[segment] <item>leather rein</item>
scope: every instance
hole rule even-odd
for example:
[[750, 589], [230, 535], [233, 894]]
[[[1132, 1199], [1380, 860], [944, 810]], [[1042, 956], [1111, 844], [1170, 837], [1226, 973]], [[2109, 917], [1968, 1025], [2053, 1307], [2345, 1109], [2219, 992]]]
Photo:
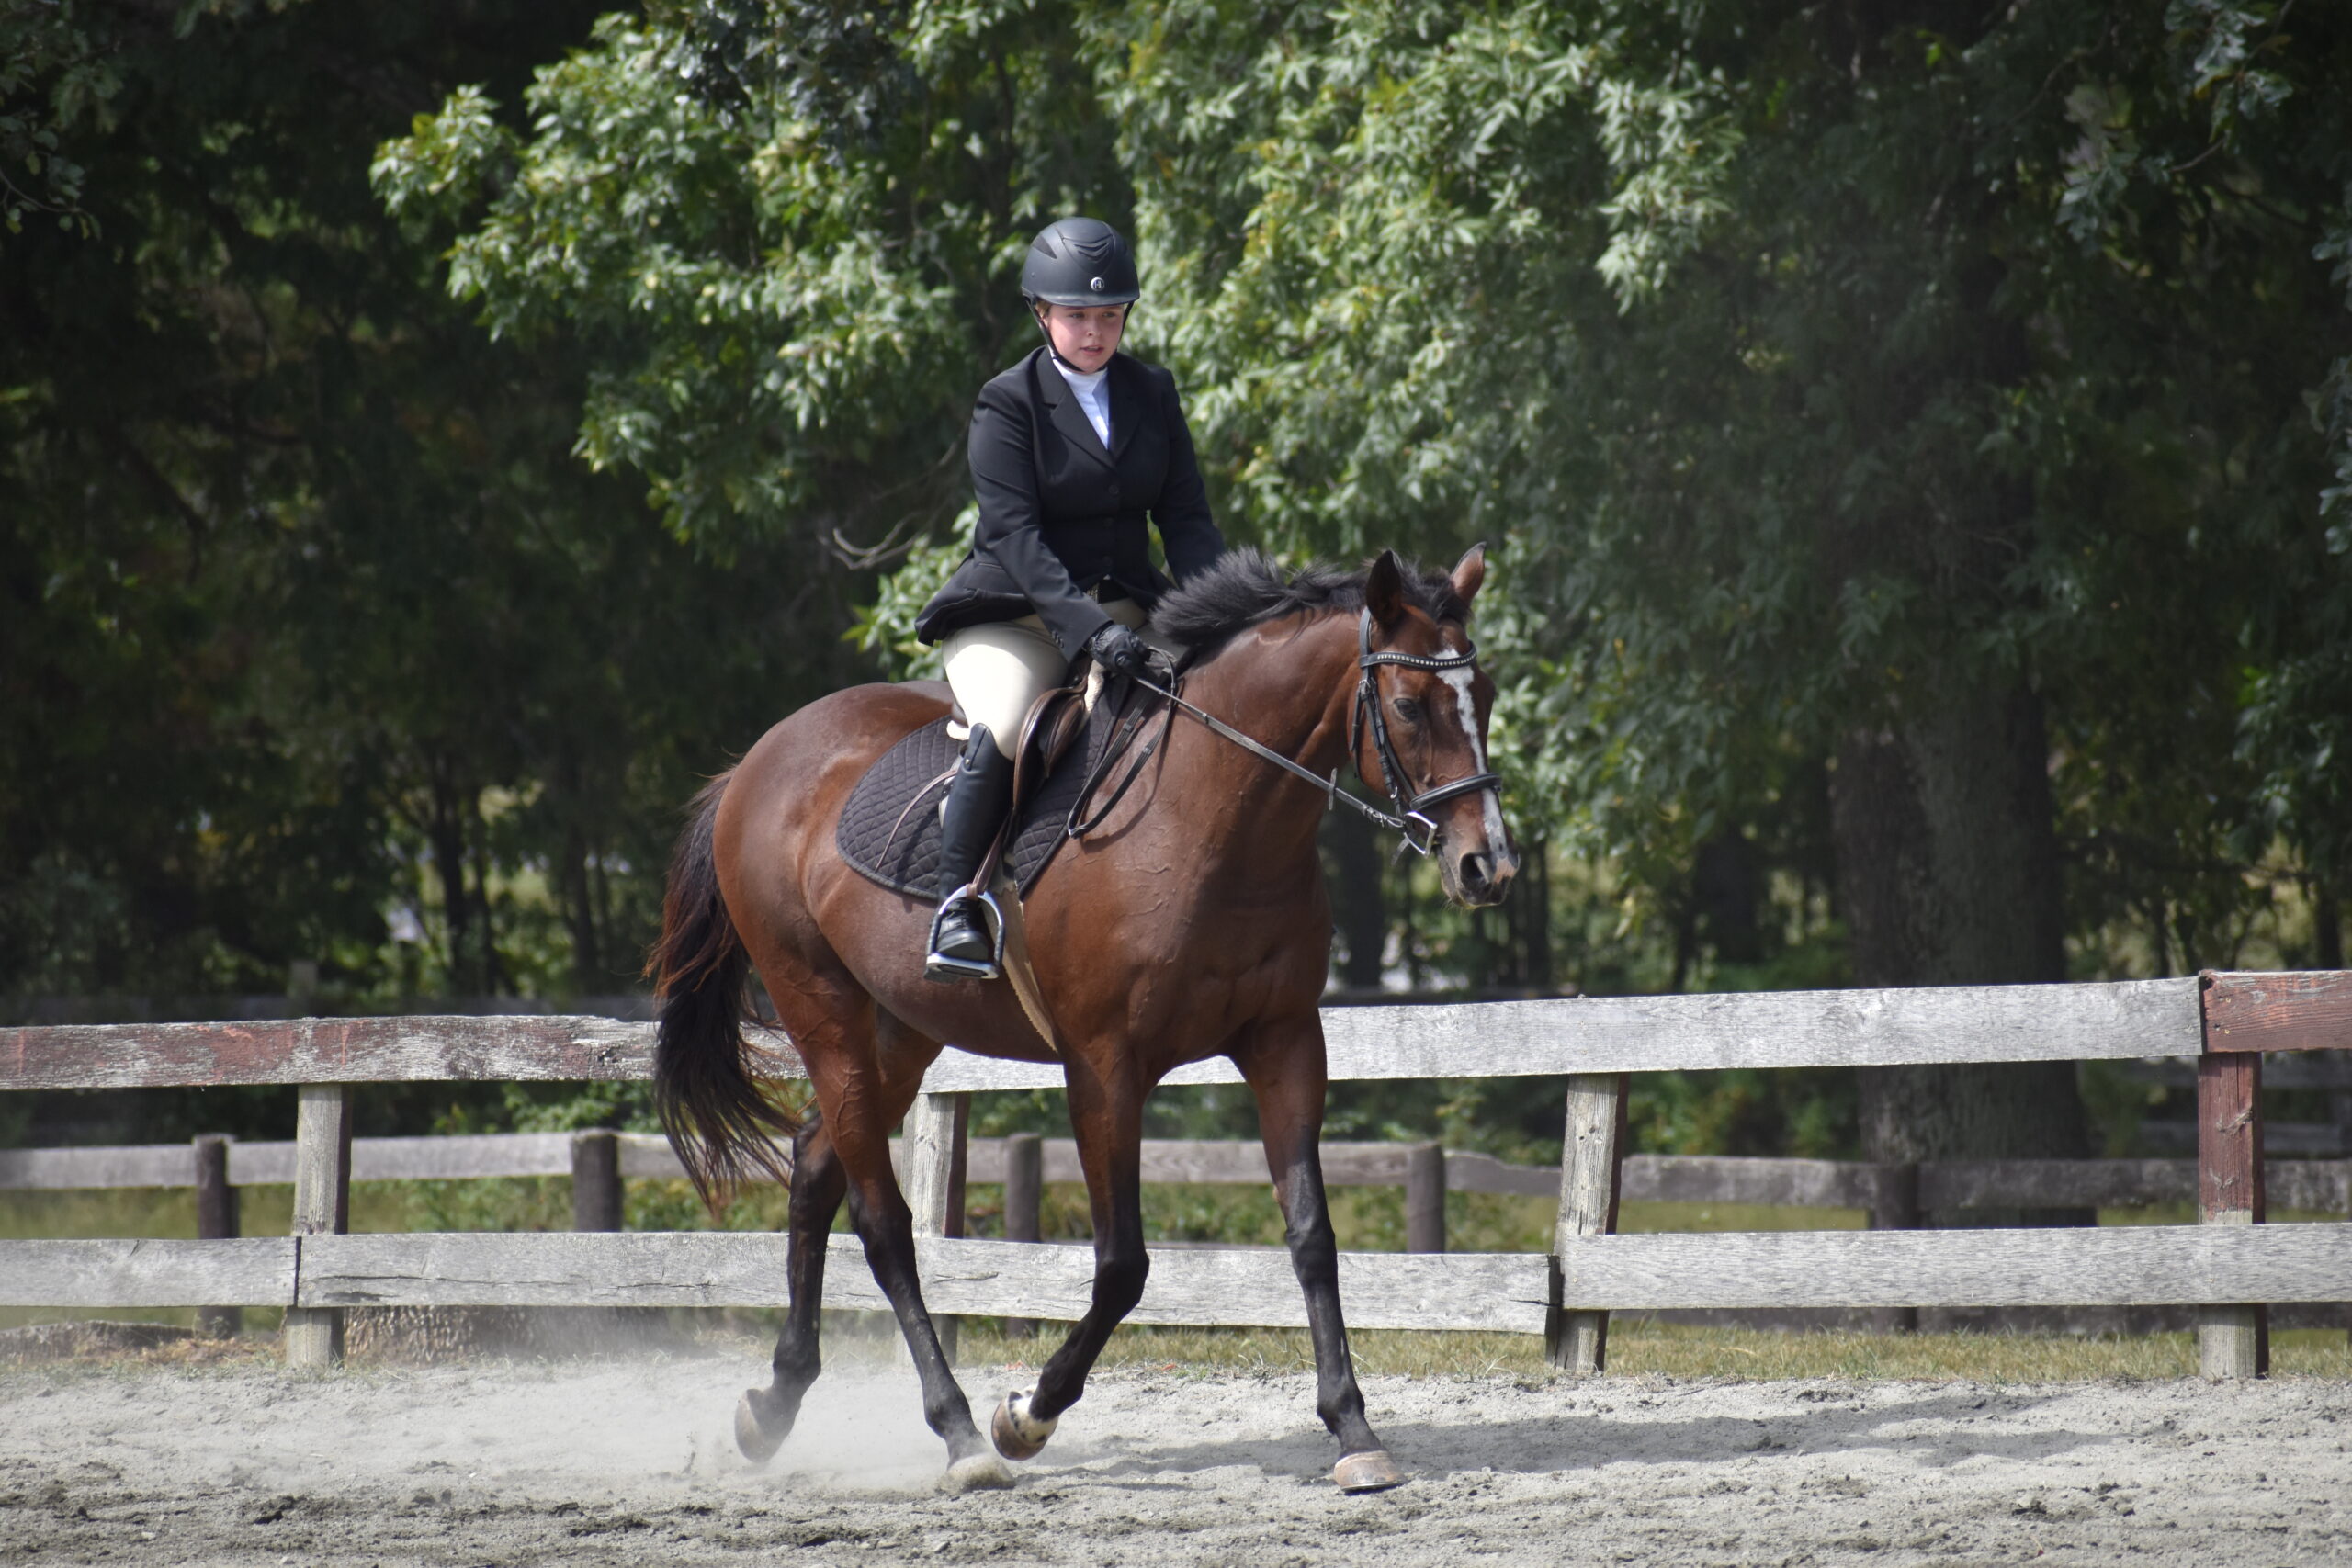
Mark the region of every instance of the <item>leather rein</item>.
[[[1361, 758], [1361, 739], [1368, 720], [1384, 785], [1396, 810], [1392, 814], [1338, 788], [1338, 770], [1326, 779], [1182, 698], [1180, 680], [1165, 687], [1140, 674], [1128, 679], [1169, 702], [1170, 718], [1180, 710], [1221, 737], [1323, 792], [1331, 806], [1345, 805], [1377, 826], [1398, 832], [1408, 846], [1425, 855], [1430, 852], [1440, 828], [1426, 811], [1444, 802], [1502, 785], [1499, 775], [1487, 770], [1418, 792], [1412, 791], [1381, 710], [1375, 670], [1385, 664], [1431, 671], [1476, 668], [1476, 646], [1466, 646], [1462, 652], [1426, 656], [1373, 648], [1373, 617], [1368, 607], [1360, 618], [1359, 682], [1351, 701], [1349, 734], [1351, 759]], [[1071, 812], [1067, 830], [1073, 838], [1099, 824], [1124, 794], [1158, 742], [1157, 739], [1138, 755], [1116, 791], [1100, 810], [1081, 823], [1080, 812], [1107, 768], [1099, 769]]]

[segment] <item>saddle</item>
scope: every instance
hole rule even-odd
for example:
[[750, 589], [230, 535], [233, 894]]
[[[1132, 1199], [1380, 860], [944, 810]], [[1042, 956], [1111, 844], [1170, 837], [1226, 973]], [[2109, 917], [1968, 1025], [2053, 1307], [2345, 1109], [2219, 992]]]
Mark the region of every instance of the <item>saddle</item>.
[[[1117, 682], [1117, 695], [1088, 705], [1079, 687], [1056, 689], [1041, 697], [1025, 720], [1015, 762], [1013, 803], [997, 843], [995, 866], [1025, 897], [1073, 829], [1089, 796], [1089, 784], [1116, 745], [1122, 748], [1134, 737], [1137, 694], [1128, 682]], [[950, 715], [918, 728], [876, 760], [854, 787], [837, 824], [836, 847], [844, 861], [871, 882], [925, 902], [937, 902], [946, 892], [938, 886], [939, 807], [963, 747], [962, 727]], [[993, 879], [984, 865], [982, 882]]]

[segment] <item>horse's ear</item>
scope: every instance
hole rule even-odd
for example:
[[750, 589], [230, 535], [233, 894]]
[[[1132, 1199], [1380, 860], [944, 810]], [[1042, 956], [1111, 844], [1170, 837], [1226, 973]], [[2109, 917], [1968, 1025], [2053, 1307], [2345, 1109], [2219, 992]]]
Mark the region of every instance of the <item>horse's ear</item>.
[[1485, 544], [1481, 542], [1473, 546], [1459, 560], [1451, 574], [1451, 583], [1454, 592], [1466, 608], [1474, 600], [1483, 582], [1485, 569]]
[[1392, 629], [1403, 620], [1408, 610], [1402, 569], [1393, 550], [1384, 550], [1367, 573], [1364, 591], [1366, 605], [1377, 624], [1385, 630]]

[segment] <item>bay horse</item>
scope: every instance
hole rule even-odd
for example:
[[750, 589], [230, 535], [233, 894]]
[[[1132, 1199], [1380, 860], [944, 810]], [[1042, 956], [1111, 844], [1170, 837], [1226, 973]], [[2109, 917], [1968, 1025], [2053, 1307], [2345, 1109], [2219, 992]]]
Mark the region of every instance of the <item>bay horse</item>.
[[[1256, 552], [1231, 552], [1160, 603], [1152, 627], [1186, 649], [1182, 694], [1206, 719], [1178, 724], [1091, 832], [1064, 844], [1025, 900], [1027, 947], [1061, 1052], [1070, 1120], [1090, 1196], [1096, 1262], [1090, 1306], [1028, 1390], [1006, 1394], [991, 1423], [996, 1450], [1008, 1459], [1034, 1458], [1072, 1404], [1112, 1330], [1143, 1296], [1148, 1266], [1138, 1197], [1142, 1114], [1148, 1092], [1178, 1066], [1228, 1056], [1252, 1091], [1316, 1353], [1318, 1414], [1340, 1443], [1334, 1480], [1347, 1491], [1378, 1490], [1405, 1479], [1369, 1424], [1348, 1350], [1318, 1151], [1328, 1074], [1317, 1004], [1328, 977], [1331, 923], [1316, 834], [1342, 761], [1388, 790], [1440, 861], [1447, 894], [1467, 906], [1498, 902], [1517, 867], [1484, 747], [1493, 694], [1464, 631], [1485, 570], [1481, 547], [1447, 574], [1418, 572], [1386, 551], [1361, 574], [1314, 567], [1289, 578]], [[851, 790], [883, 751], [949, 706], [939, 682], [857, 686], [822, 698], [786, 718], [698, 795], [669, 873], [662, 934], [649, 964], [659, 992], [656, 1102], [680, 1156], [713, 1212], [736, 1183], [762, 1171], [789, 1183], [788, 1307], [767, 1388], [748, 1389], [735, 1411], [738, 1447], [756, 1464], [781, 1447], [820, 1369], [820, 1311], [830, 1228], [842, 1201], [910, 1349], [930, 1427], [947, 1442], [947, 1489], [1010, 1485], [942, 1351], [919, 1287], [911, 1215], [894, 1174], [888, 1142], [944, 1043], [985, 1056], [1048, 1063], [1056, 1057], [1005, 980], [941, 986], [922, 974], [930, 906], [867, 880], [837, 854], [835, 822]], [[813, 1089], [814, 1114], [796, 1114], [769, 1098], [741, 1026], [748, 969], [756, 968]], [[1305, 780], [1212, 730], [1216, 718], [1315, 776]], [[789, 1168], [772, 1138], [791, 1138]]]

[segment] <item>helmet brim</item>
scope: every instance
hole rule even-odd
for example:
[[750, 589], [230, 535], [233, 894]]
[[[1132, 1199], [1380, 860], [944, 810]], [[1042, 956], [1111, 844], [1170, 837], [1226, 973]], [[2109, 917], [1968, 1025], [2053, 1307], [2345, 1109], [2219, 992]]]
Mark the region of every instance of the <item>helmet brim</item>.
[[1024, 298], [1032, 303], [1054, 304], [1075, 308], [1092, 308], [1135, 303], [1139, 298], [1139, 291], [1075, 292], [1033, 292], [1024, 290]]

